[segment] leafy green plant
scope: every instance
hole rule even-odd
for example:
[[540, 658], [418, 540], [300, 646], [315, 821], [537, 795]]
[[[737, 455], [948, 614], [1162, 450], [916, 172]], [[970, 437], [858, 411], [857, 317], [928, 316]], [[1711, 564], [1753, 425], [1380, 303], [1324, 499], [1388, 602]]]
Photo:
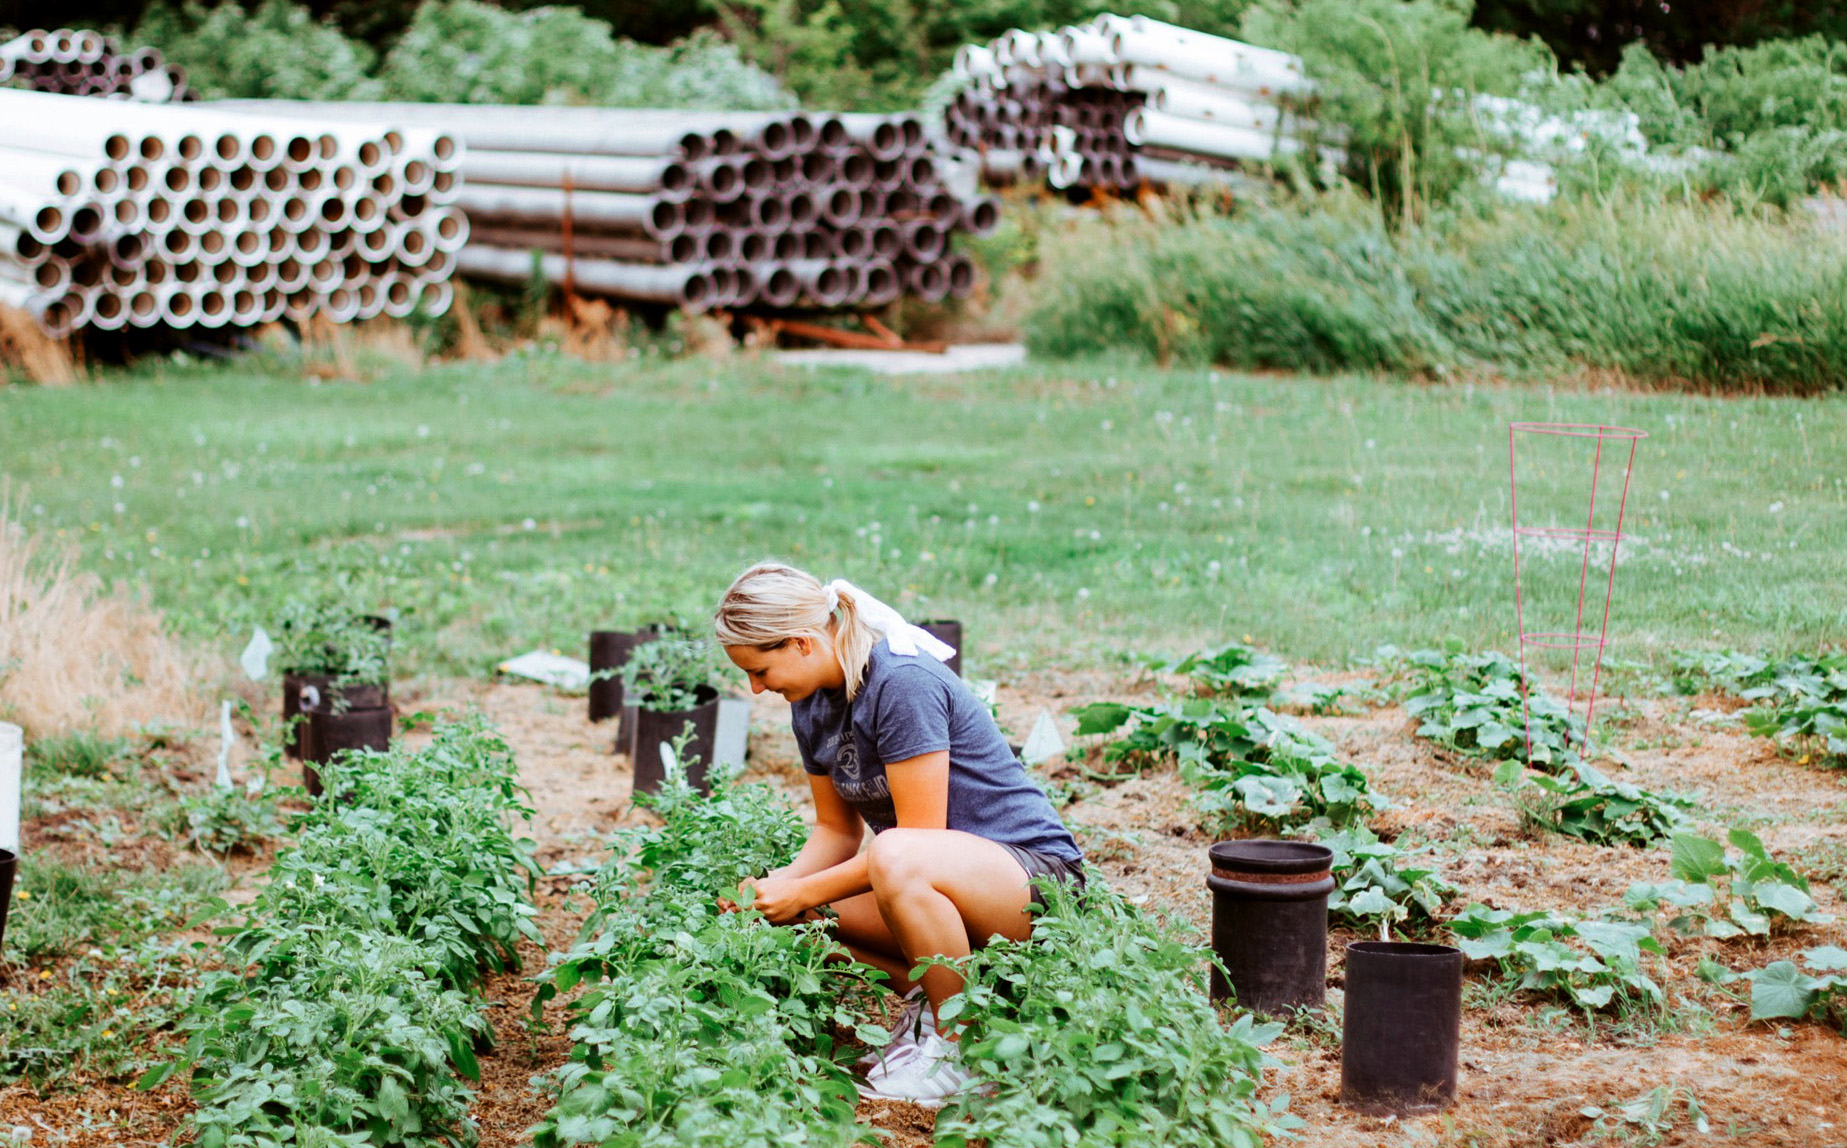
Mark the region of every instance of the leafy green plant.
[[41, 1093], [75, 1086], [81, 1081], [130, 1079], [159, 1054], [160, 1036], [182, 1017], [190, 1003], [194, 964], [186, 949], [163, 940], [148, 940], [127, 951], [100, 958], [81, 955], [60, 969], [16, 969], [0, 995], [0, 1012], [6, 1019], [8, 1037], [0, 1047], [0, 1086], [22, 1079]]
[[384, 683], [387, 677], [390, 635], [367, 618], [349, 602], [336, 597], [291, 600], [285, 607], [276, 628], [274, 657], [278, 668], [287, 674], [329, 676], [336, 686]]
[[1476, 656], [1453, 646], [1442, 650], [1421, 650], [1404, 655], [1414, 677], [1402, 693], [1405, 712], [1421, 721], [1416, 733], [1456, 751], [1493, 760], [1521, 760], [1542, 769], [1556, 769], [1579, 759], [1573, 743], [1583, 746], [1583, 722], [1528, 680], [1523, 704], [1521, 671], [1506, 655], [1491, 651]]
[[1426, 923], [1437, 921], [1444, 904], [1456, 891], [1434, 868], [1421, 867], [1409, 851], [1381, 840], [1364, 824], [1353, 824], [1340, 829], [1324, 824], [1312, 824], [1304, 830], [1305, 835], [1334, 851], [1330, 869], [1337, 884], [1328, 901], [1329, 912], [1335, 918], [1371, 932], [1416, 918]]
[[1743, 699], [1756, 703], [1744, 716], [1745, 729], [1756, 735], [1810, 748], [1837, 762], [1847, 762], [1847, 654], [1793, 655], [1775, 661], [1727, 652], [1715, 655], [1685, 654], [1676, 659], [1677, 680], [1688, 693], [1699, 684], [1710, 684], [1733, 692]]
[[1628, 1100], [1607, 1102], [1603, 1105], [1589, 1105], [1580, 1109], [1581, 1114], [1593, 1120], [1593, 1131], [1600, 1136], [1648, 1145], [1657, 1144], [1685, 1119], [1697, 1133], [1704, 1135], [1710, 1131], [1709, 1122], [1692, 1089], [1686, 1086], [1660, 1085]]
[[1251, 709], [1210, 698], [1195, 697], [1173, 704], [1130, 706], [1119, 703], [1095, 703], [1074, 709], [1078, 735], [1102, 735], [1127, 730], [1104, 747], [1103, 760], [1115, 770], [1102, 776], [1121, 776], [1161, 761], [1177, 762], [1182, 778], [1197, 789], [1192, 802], [1213, 824], [1232, 824], [1249, 816], [1282, 825], [1319, 816], [1341, 825], [1390, 803], [1372, 791], [1362, 770], [1335, 759], [1333, 746], [1292, 718], [1260, 707]]
[[408, 1148], [447, 1148], [474, 1141], [468, 1091], [454, 1075], [479, 1076], [473, 1049], [492, 1034], [470, 989], [480, 983], [481, 969], [517, 968], [516, 941], [540, 939], [530, 920], [531, 843], [513, 839], [507, 822], [530, 811], [522, 805], [511, 753], [483, 720], [438, 723], [427, 746], [342, 756], [323, 769], [325, 795], [303, 819], [297, 846], [279, 855], [242, 925], [224, 930], [226, 969], [202, 983], [183, 1026], [189, 1034], [184, 1054], [143, 1074], [138, 1087], [153, 1089], [181, 1068], [190, 1071], [197, 1142], [207, 1148], [266, 1148], [283, 1143], [404, 1145]]
[[664, 636], [635, 648], [618, 672], [624, 688], [624, 697], [649, 710], [669, 713], [689, 710], [701, 703], [701, 690], [713, 688], [717, 679], [710, 643], [681, 634]]
[[69, 733], [34, 739], [26, 744], [26, 760], [30, 766], [77, 778], [98, 779], [109, 776], [111, 764], [125, 756], [129, 745], [124, 739], [104, 737], [90, 731], [78, 730]]
[[738, 880], [789, 860], [803, 836], [799, 818], [766, 787], [735, 785], [735, 774], [714, 775], [709, 799], [690, 787], [675, 757], [660, 791], [648, 799], [664, 824], [620, 831], [594, 885], [595, 907], [578, 942], [540, 981], [533, 1005], [535, 1020], [548, 1000], [574, 990], [571, 1060], [547, 1081], [556, 1102], [532, 1134], [539, 1148], [581, 1143], [625, 1146], [847, 1144], [864, 1138], [854, 1119], [857, 1095], [841, 1061], [853, 1046], [838, 1041], [837, 1032], [857, 1033], [870, 1044], [888, 1035], [859, 1019], [868, 1000], [870, 971], [846, 961], [819, 921], [776, 929], [752, 911], [721, 912], [718, 899], [736, 897]]
[[1654, 913], [1665, 907], [1674, 914], [1668, 924], [1676, 933], [1724, 938], [1742, 935], [1768, 936], [1776, 919], [1825, 924], [1833, 918], [1818, 911], [1805, 878], [1788, 865], [1773, 859], [1758, 838], [1744, 829], [1732, 829], [1727, 838], [1738, 853], [1729, 856], [1722, 843], [1687, 833], [1673, 835], [1669, 882], [1633, 884], [1625, 895], [1625, 903], [1634, 911]]
[[1544, 910], [1525, 912], [1492, 909], [1473, 903], [1449, 922], [1458, 946], [1470, 960], [1492, 960], [1517, 991], [1529, 991], [1558, 996], [1587, 1013], [1602, 1010], [1658, 1009], [1664, 1000], [1661, 988], [1642, 970], [1643, 954], [1661, 955], [1664, 951], [1646, 925], [1619, 921], [1576, 920]]
[[247, 789], [215, 786], [206, 793], [182, 796], [171, 808], [164, 819], [163, 827], [170, 838], [185, 845], [216, 856], [251, 852], [265, 842], [281, 837], [286, 832], [275, 792], [265, 787], [253, 792]]
[[1842, 1019], [1843, 1032], [1847, 1034], [1847, 951], [1832, 945], [1806, 949], [1801, 954], [1802, 963], [1811, 971], [1803, 972], [1793, 961], [1777, 961], [1760, 970], [1748, 971], [1741, 975], [1751, 982], [1751, 1014], [1753, 1020], [1822, 1018], [1839, 1014]]
[[1148, 654], [1137, 659], [1150, 672], [1180, 675], [1190, 678], [1195, 692], [1201, 695], [1255, 700], [1265, 705], [1274, 705], [1277, 690], [1288, 667], [1284, 661], [1244, 643], [1235, 641], [1216, 648], [1180, 657]]
[[937, 1118], [936, 1143], [956, 1148], [975, 1143], [1001, 1148], [1057, 1144], [1154, 1143], [1177, 1146], [1259, 1148], [1267, 1134], [1287, 1134], [1302, 1123], [1286, 1113], [1286, 1097], [1267, 1104], [1255, 1097], [1263, 1068], [1273, 1062], [1260, 1050], [1283, 1030], [1282, 1023], [1259, 1024], [1248, 1014], [1223, 1027], [1202, 990], [1203, 953], [1117, 895], [1094, 884], [1081, 895], [1053, 883], [1045, 888], [1046, 905], [1028, 942], [996, 940], [956, 964], [966, 979], [963, 995], [945, 1004], [941, 1016], [966, 1022], [960, 1037], [960, 1062], [986, 1086], [959, 1095]]
[[164, 872], [127, 870], [64, 862], [49, 856], [19, 868], [5, 938], [8, 951], [29, 961], [70, 955], [79, 950], [96, 949], [108, 955], [164, 931], [203, 921], [224, 907], [215, 895], [228, 887], [229, 879], [218, 866], [198, 864], [178, 866]]
[[189, 0], [182, 5], [160, 2], [146, 9], [130, 40], [134, 43], [156, 45], [168, 60], [186, 67], [188, 85], [208, 98], [272, 98], [314, 100], [360, 100], [381, 98], [382, 86], [369, 76], [377, 57], [368, 44], [346, 37], [336, 26], [317, 20], [312, 12], [287, 0], [265, 0], [248, 8], [236, 3], [208, 5]]
[[1602, 845], [1625, 844], [1645, 848], [1671, 836], [1688, 825], [1686, 810], [1694, 808], [1693, 798], [1677, 795], [1659, 795], [1626, 782], [1616, 781], [1586, 762], [1569, 763], [1559, 775], [1523, 770], [1516, 761], [1509, 760], [1496, 769], [1495, 781], [1513, 792], [1523, 824]]

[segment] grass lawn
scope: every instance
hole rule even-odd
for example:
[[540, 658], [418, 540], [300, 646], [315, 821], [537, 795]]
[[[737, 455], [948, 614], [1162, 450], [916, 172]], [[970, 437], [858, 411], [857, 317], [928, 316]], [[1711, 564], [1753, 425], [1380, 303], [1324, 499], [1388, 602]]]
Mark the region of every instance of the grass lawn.
[[[1107, 660], [1113, 650], [1190, 648], [1245, 635], [1292, 658], [1331, 662], [1454, 636], [1473, 648], [1514, 648], [1508, 505], [1510, 420], [1598, 422], [1641, 428], [1610, 624], [1615, 656], [1649, 660], [1671, 648], [1813, 649], [1847, 634], [1847, 399], [1765, 400], [1165, 371], [1095, 361], [926, 380], [781, 368], [746, 360], [591, 364], [540, 354], [495, 363], [383, 369], [371, 383], [314, 383], [285, 361], [257, 356], [231, 365], [149, 367], [90, 387], [0, 389], [0, 465], [18, 518], [79, 545], [85, 566], [148, 591], [180, 629], [232, 651], [292, 593], [344, 570], [366, 602], [407, 611], [400, 671], [473, 672], [535, 645], [580, 652], [586, 632], [676, 613], [697, 619], [748, 560], [777, 555], [901, 601], [914, 617], [959, 616], [969, 627], [972, 663]], [[1557, 438], [1521, 465], [1522, 520], [1583, 526], [1591, 459]], [[1525, 550], [1528, 629], [1572, 629], [1582, 550]], [[1607, 551], [1590, 559], [1588, 626], [1601, 610]], [[1598, 505], [1608, 512], [1621, 485], [1607, 453]]]

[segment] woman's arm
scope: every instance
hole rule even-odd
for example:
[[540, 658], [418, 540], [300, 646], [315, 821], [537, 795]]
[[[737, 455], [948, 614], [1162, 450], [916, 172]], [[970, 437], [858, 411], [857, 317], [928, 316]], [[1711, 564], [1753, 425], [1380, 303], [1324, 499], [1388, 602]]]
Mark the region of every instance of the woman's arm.
[[812, 774], [808, 776], [816, 814], [816, 825], [796, 857], [790, 864], [769, 872], [769, 878], [797, 878], [809, 876], [853, 858], [858, 852], [863, 833], [863, 822], [856, 811], [838, 795], [829, 776]]
[[[755, 883], [755, 907], [775, 924], [793, 920], [810, 909], [871, 891], [866, 856], [858, 852], [861, 822], [856, 812], [838, 795], [829, 778], [810, 775], [817, 816], [816, 829], [793, 864]], [[945, 749], [887, 765], [886, 774], [900, 828], [946, 828], [949, 757]], [[845, 839], [840, 827], [844, 821], [852, 825], [851, 839], [844, 857], [829, 866], [804, 871], [805, 861], [826, 856], [817, 841]]]

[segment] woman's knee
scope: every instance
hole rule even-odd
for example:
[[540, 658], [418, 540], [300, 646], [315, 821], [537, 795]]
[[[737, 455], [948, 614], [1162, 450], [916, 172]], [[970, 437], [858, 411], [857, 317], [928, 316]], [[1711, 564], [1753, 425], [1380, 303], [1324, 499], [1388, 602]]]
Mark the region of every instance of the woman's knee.
[[894, 892], [930, 882], [929, 863], [933, 845], [931, 838], [941, 836], [926, 830], [894, 828], [878, 834], [868, 848], [868, 875], [875, 893]]

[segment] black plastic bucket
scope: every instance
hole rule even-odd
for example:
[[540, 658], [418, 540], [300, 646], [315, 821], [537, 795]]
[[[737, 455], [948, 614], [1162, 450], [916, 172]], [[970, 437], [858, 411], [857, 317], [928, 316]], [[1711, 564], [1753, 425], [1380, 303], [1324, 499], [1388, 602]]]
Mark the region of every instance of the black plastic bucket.
[[387, 707], [346, 710], [338, 713], [326, 706], [312, 706], [304, 709], [305, 717], [302, 759], [304, 784], [311, 797], [321, 794], [319, 774], [312, 766], [331, 762], [337, 754], [351, 750], [385, 750], [389, 748], [392, 731], [392, 711]]
[[589, 718], [593, 723], [620, 716], [624, 703], [623, 683], [614, 673], [627, 663], [634, 649], [659, 637], [665, 627], [653, 625], [634, 631], [591, 631], [589, 635], [589, 664], [592, 676], [588, 691]]
[[635, 711], [635, 742], [631, 758], [634, 776], [633, 793], [657, 793], [665, 777], [659, 746], [664, 742], [670, 744], [681, 735], [687, 722], [694, 723], [694, 736], [681, 753], [684, 759], [697, 759], [687, 770], [689, 783], [702, 791], [707, 791], [707, 772], [715, 748], [719, 704], [717, 690], [706, 685], [697, 691], [701, 702], [690, 710], [663, 712], [640, 709]]
[[962, 661], [963, 629], [960, 620], [932, 620], [918, 623], [919, 627], [951, 646], [957, 651], [945, 664], [954, 673], [960, 676]]
[[305, 722], [293, 722], [308, 706], [337, 707], [342, 706], [347, 709], [373, 709], [389, 707], [389, 688], [387, 684], [351, 684], [335, 688], [331, 676], [286, 673], [283, 678], [282, 714], [286, 731], [283, 750], [287, 756], [299, 759], [304, 757]]
[[17, 854], [10, 850], [0, 849], [0, 953], [4, 953], [4, 941], [6, 922], [10, 909], [10, 904], [17, 866]]
[[1364, 1113], [1411, 1115], [1439, 1111], [1455, 1100], [1464, 957], [1459, 949], [1438, 945], [1392, 942], [1349, 943], [1345, 951], [1345, 999], [1343, 1029], [1341, 1103]]
[[1207, 883], [1213, 897], [1212, 945], [1225, 970], [1212, 969], [1211, 995], [1214, 1002], [1233, 995], [1240, 1006], [1267, 1014], [1322, 1006], [1326, 995], [1327, 899], [1333, 888], [1330, 848], [1309, 843], [1266, 840], [1219, 842], [1208, 849], [1213, 869]]

